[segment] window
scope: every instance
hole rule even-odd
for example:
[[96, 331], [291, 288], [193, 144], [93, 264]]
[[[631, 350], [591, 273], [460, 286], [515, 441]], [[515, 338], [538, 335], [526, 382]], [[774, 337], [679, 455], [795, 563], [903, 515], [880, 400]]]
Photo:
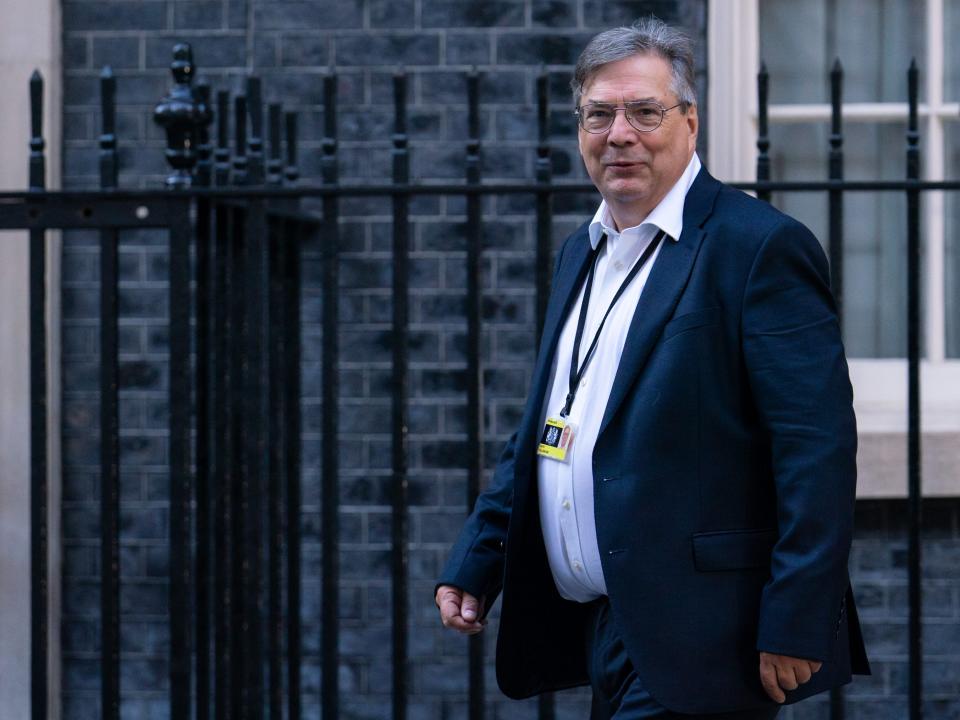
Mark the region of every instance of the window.
[[[717, 0], [711, 3], [708, 47], [710, 170], [723, 180], [755, 179], [756, 139], [756, 77], [762, 57], [770, 74], [770, 150], [773, 179], [826, 179], [829, 144], [829, 73], [836, 57], [844, 67], [844, 170], [846, 179], [900, 179], [905, 176], [906, 78], [911, 58], [916, 58], [920, 71], [921, 168], [925, 179], [960, 178], [960, 48], [947, 40], [960, 28], [960, 3], [953, 0], [879, 0], [870, 4], [851, 0]], [[904, 454], [889, 455], [889, 445], [906, 444], [906, 295], [905, 258], [906, 203], [902, 193], [847, 193], [844, 198], [844, 338], [851, 366], [861, 437], [861, 495], [901, 495], [905, 493]], [[960, 315], [960, 241], [954, 239], [960, 229], [960, 199], [955, 192], [922, 193], [923, 290], [921, 390], [925, 461], [925, 494], [959, 494], [960, 488], [945, 469], [960, 460]], [[825, 242], [827, 238], [827, 199], [825, 193], [782, 193], [772, 202], [805, 223]]]

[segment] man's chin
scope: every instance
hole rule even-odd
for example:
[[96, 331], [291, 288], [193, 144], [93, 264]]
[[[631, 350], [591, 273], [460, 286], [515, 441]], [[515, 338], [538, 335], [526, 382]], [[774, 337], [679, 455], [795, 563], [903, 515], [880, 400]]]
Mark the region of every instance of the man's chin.
[[635, 182], [613, 182], [607, 184], [603, 189], [601, 195], [610, 202], [624, 203], [641, 202], [650, 195], [650, 190], [648, 185]]

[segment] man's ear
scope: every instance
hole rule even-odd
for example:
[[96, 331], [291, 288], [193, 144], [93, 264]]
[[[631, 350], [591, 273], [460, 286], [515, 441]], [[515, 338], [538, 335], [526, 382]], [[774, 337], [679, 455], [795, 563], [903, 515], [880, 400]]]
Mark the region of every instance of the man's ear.
[[697, 105], [693, 104], [688, 107], [685, 115], [685, 119], [689, 131], [690, 139], [690, 146], [692, 150], [696, 149], [699, 126], [699, 117], [697, 111]]

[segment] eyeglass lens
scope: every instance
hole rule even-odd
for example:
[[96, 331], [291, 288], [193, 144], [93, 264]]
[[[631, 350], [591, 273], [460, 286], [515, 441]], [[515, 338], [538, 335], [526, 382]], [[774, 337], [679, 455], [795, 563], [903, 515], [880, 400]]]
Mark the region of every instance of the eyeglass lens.
[[[623, 108], [628, 122], [637, 129], [643, 131], [655, 130], [662, 122], [664, 110], [658, 103], [638, 102], [636, 103], [629, 103]], [[580, 121], [585, 131], [592, 132], [602, 132], [606, 130], [613, 124], [616, 112], [620, 108], [612, 104], [598, 103], [590, 103], [581, 107], [580, 114]]]

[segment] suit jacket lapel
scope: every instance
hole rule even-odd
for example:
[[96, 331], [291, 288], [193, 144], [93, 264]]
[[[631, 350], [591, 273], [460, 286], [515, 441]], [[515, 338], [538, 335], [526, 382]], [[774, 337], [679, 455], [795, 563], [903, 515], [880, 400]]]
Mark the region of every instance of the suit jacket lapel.
[[602, 434], [628, 393], [634, 381], [642, 369], [664, 326], [672, 314], [686, 284], [706, 232], [701, 228], [712, 209], [720, 184], [702, 168], [684, 200], [683, 229], [677, 242], [666, 238], [648, 278], [634, 313], [599, 432]]
[[569, 242], [564, 252], [560, 268], [551, 291], [544, 323], [544, 327], [526, 407], [525, 417], [518, 437], [519, 449], [518, 462], [525, 463], [529, 460], [532, 450], [529, 446], [531, 442], [535, 442], [539, 432], [539, 414], [550, 379], [550, 370], [564, 322], [578, 294], [587, 273], [591, 256], [591, 246], [586, 224]]

